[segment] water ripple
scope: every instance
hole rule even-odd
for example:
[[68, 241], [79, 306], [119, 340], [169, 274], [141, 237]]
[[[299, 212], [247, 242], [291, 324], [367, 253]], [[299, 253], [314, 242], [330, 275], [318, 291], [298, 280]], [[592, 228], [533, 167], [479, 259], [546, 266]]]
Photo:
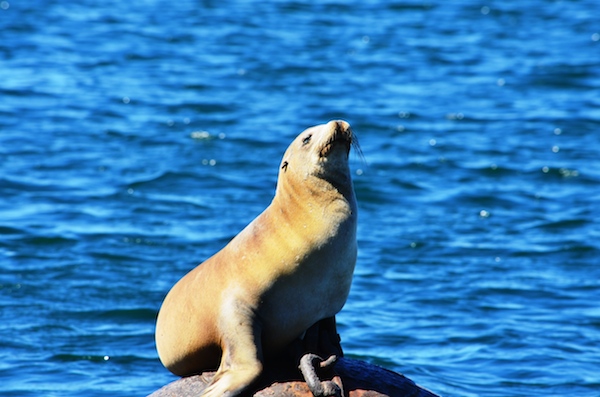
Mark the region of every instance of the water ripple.
[[147, 394], [175, 378], [159, 364], [153, 340], [155, 314], [168, 289], [186, 272], [221, 248], [270, 203], [274, 193], [279, 163], [287, 145], [303, 128], [337, 118], [347, 119], [359, 136], [364, 157], [352, 155], [351, 164], [359, 206], [359, 259], [349, 301], [338, 317], [346, 354], [396, 369], [439, 394], [463, 396], [597, 395], [600, 334], [597, 208], [599, 176], [597, 127], [600, 120], [596, 55], [600, 41], [595, 15], [600, 15], [598, 1], [473, 4], [469, 2], [267, 2], [199, 3], [186, 0], [170, 4], [120, 2], [67, 4], [51, 0], [42, 8], [31, 2], [3, 2], [0, 12], [2, 78], [0, 86], [0, 200], [0, 394], [10, 396]]

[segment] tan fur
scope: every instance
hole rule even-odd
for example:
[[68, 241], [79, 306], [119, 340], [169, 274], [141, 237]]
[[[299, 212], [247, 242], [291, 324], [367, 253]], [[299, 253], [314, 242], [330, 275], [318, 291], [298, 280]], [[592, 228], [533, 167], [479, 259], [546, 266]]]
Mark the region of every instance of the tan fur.
[[[264, 355], [276, 354], [319, 320], [333, 316], [342, 308], [348, 295], [356, 259], [356, 227], [357, 209], [347, 160], [352, 134], [349, 124], [340, 120], [305, 130], [291, 143], [282, 160], [276, 193], [271, 205], [220, 251], [183, 277], [166, 296], [158, 316], [156, 330], [156, 344], [161, 361], [173, 373], [182, 376], [218, 368], [217, 374], [203, 395], [209, 397], [238, 395], [261, 374]], [[339, 139], [327, 146], [334, 137]]]

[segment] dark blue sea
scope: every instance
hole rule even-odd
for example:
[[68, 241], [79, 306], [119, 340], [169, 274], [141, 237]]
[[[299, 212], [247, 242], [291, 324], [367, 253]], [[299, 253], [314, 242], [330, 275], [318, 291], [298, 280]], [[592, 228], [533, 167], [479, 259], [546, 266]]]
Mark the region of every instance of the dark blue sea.
[[181, 276], [221, 248], [271, 202], [280, 159], [291, 140], [305, 128], [339, 118], [350, 122], [358, 136], [364, 156], [350, 156], [359, 207], [359, 256], [349, 300], [337, 319], [346, 355], [387, 367], [444, 396], [600, 396], [600, 2], [593, 0], [466, 1], [332, 0], [116, 1], [0, 0], [0, 396], [144, 396], [176, 378], [160, 365], [154, 345], [154, 320], [165, 294]]

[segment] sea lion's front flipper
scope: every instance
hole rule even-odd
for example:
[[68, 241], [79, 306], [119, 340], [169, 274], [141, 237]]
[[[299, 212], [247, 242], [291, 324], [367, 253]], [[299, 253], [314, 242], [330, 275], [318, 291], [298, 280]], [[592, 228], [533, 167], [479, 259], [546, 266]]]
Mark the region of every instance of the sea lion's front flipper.
[[222, 337], [223, 351], [221, 363], [217, 372], [207, 388], [203, 393], [201, 397], [235, 397], [244, 391], [257, 380], [263, 370], [261, 339], [261, 329], [259, 321], [255, 321], [253, 312], [241, 302], [232, 298], [225, 303], [219, 323], [219, 327]]

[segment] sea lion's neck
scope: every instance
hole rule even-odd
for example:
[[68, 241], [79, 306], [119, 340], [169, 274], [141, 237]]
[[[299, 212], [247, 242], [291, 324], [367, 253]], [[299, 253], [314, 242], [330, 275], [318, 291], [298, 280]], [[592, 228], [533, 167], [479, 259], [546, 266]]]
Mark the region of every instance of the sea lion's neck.
[[[277, 191], [273, 203], [283, 212], [294, 211], [285, 217], [295, 221], [305, 222], [311, 218], [337, 218], [341, 222], [356, 215], [356, 201], [350, 175], [346, 174], [326, 179], [314, 176], [309, 176], [301, 182], [288, 180], [284, 178], [277, 187]], [[327, 221], [322, 223], [329, 224]]]

